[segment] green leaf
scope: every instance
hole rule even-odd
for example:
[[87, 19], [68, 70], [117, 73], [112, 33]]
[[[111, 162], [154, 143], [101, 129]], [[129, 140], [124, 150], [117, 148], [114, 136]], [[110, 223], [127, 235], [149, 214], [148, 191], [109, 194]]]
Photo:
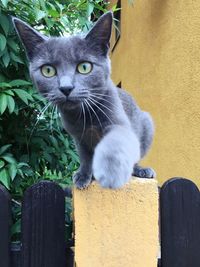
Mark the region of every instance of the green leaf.
[[21, 162], [19, 163], [18, 164], [18, 168], [26, 167], [30, 167], [27, 163]]
[[5, 8], [6, 6], [7, 8], [8, 1], [9, 0], [1, 0], [1, 1]]
[[59, 12], [55, 9], [50, 9], [49, 11], [48, 9], [48, 14], [54, 18], [58, 18], [59, 16]]
[[64, 163], [65, 162], [66, 163], [68, 159], [67, 160], [67, 156], [64, 152], [63, 154], [62, 152], [61, 157]]
[[77, 154], [72, 150], [68, 150], [67, 152], [70, 156], [71, 154], [72, 159], [77, 160], [75, 161], [79, 162], [79, 158]]
[[87, 5], [87, 16], [89, 17], [92, 13], [94, 9], [94, 3], [89, 2]]
[[18, 172], [21, 177], [24, 178], [24, 174], [22, 170], [20, 169], [18, 169]]
[[10, 54], [11, 59], [16, 62], [23, 64], [24, 64], [23, 60], [18, 56], [12, 52]]
[[43, 10], [47, 10], [46, 9], [45, 1], [43, 0], [39, 0], [39, 2]]
[[0, 51], [3, 51], [5, 49], [6, 45], [6, 39], [4, 35], [0, 33]]
[[44, 157], [47, 161], [51, 163], [52, 162], [52, 158], [50, 154], [46, 153], [44, 153]]
[[36, 15], [36, 20], [38, 21], [45, 17], [46, 16], [46, 12], [45, 12], [41, 10], [35, 10], [36, 12], [35, 11]]
[[6, 79], [5, 74], [4, 76], [1, 72], [0, 74], [0, 83], [3, 82], [5, 82]]
[[8, 145], [5, 145], [1, 147], [0, 148], [0, 155], [1, 155], [9, 149], [12, 145], [10, 144], [6, 144]]
[[22, 232], [21, 231], [21, 219], [19, 219], [12, 225], [11, 230], [12, 235], [15, 234]]
[[7, 68], [10, 62], [10, 56], [8, 52], [4, 53], [4, 55], [2, 56], [2, 60], [4, 64], [5, 67]]
[[4, 93], [9, 95], [14, 96], [14, 94], [12, 90], [7, 90], [5, 91], [4, 92]]
[[0, 160], [0, 169], [5, 166], [5, 162], [2, 160]]
[[18, 80], [13, 80], [8, 84], [11, 84], [9, 85], [13, 87], [16, 86], [22, 86], [31, 85], [31, 82], [29, 82], [25, 80], [16, 79]]
[[16, 164], [16, 160], [11, 156], [6, 154], [7, 155], [0, 157], [2, 158], [9, 163], [14, 164]]
[[10, 114], [14, 111], [15, 107], [15, 102], [12, 96], [7, 96], [7, 104], [9, 111]]
[[8, 96], [7, 95], [3, 93], [4, 94], [0, 94], [0, 113], [3, 114], [7, 107], [7, 98]]
[[11, 48], [13, 49], [11, 50], [15, 50], [13, 51], [18, 52], [19, 48], [18, 44], [12, 39], [10, 37], [7, 41], [8, 46]]
[[8, 189], [10, 189], [10, 183], [9, 176], [6, 169], [4, 169], [0, 171], [0, 182]]
[[9, 29], [9, 25], [10, 25], [8, 17], [3, 14], [1, 14], [0, 17], [0, 24], [6, 36], [8, 35]]
[[25, 91], [21, 89], [13, 89], [13, 90], [16, 94], [22, 101], [28, 105], [28, 100], [34, 101], [33, 100], [33, 99], [31, 95]]
[[9, 164], [8, 171], [8, 172], [10, 176], [12, 181], [13, 181], [17, 173], [17, 166], [14, 164]]
[[0, 82], [0, 88], [11, 88], [10, 84], [5, 82]]
[[57, 149], [59, 149], [58, 143], [56, 138], [55, 137], [51, 135], [50, 137], [49, 135], [49, 137], [52, 142], [53, 146]]

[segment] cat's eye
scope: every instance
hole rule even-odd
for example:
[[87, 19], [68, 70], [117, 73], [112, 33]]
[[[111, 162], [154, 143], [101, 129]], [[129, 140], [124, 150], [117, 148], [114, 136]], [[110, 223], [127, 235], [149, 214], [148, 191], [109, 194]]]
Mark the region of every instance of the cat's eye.
[[81, 74], [87, 74], [91, 72], [92, 70], [92, 66], [93, 68], [92, 63], [88, 62], [81, 62], [83, 63], [79, 63], [77, 66], [77, 71]]
[[44, 65], [41, 67], [41, 71], [42, 75], [48, 78], [50, 78], [56, 75], [56, 70], [53, 66], [49, 65]]

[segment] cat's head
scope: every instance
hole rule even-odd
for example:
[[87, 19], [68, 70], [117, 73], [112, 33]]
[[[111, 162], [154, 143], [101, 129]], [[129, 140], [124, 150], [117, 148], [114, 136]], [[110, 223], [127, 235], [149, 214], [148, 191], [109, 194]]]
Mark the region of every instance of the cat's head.
[[88, 99], [94, 93], [98, 91], [105, 90], [110, 74], [110, 61], [108, 56], [109, 44], [111, 34], [112, 22], [112, 12], [108, 12], [100, 17], [100, 18], [86, 36], [56, 37], [47, 37], [42, 35], [24, 22], [16, 18], [13, 18], [13, 22], [20, 38], [25, 48], [30, 64], [30, 73], [31, 77], [39, 91], [48, 99], [55, 103], [62, 103], [70, 108], [81, 104], [84, 99]]

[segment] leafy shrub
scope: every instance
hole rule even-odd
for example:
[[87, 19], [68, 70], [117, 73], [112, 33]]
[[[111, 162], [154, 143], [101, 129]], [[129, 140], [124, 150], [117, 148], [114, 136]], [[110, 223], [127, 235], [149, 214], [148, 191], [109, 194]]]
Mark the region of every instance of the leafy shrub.
[[[25, 189], [41, 179], [49, 179], [57, 182], [63, 187], [70, 184], [72, 173], [78, 168], [79, 162], [72, 140], [64, 131], [61, 125], [59, 114], [56, 108], [48, 103], [38, 94], [29, 78], [26, 56], [12, 25], [10, 16], [15, 16], [22, 19], [43, 33], [49, 35], [61, 35], [75, 32], [88, 30], [93, 22], [101, 13], [105, 11], [106, 5], [103, 0], [90, 1], [88, 0], [75, 0], [71, 1], [61, 0], [0, 0], [0, 183], [4, 185], [12, 195], [13, 209], [13, 219], [12, 236], [13, 240], [19, 240], [20, 224], [21, 200]], [[71, 207], [67, 201], [66, 209], [68, 213], [66, 215], [66, 222], [69, 229], [71, 222], [69, 214]]]

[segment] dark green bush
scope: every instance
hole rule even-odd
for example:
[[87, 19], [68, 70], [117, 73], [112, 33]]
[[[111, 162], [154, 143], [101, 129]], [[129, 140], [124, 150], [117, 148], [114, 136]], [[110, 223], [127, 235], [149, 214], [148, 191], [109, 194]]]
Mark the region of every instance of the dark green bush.
[[[20, 231], [20, 220], [21, 200], [25, 189], [41, 179], [49, 179], [57, 182], [63, 187], [71, 184], [72, 173], [77, 169], [79, 162], [72, 140], [63, 130], [56, 107], [48, 104], [37, 92], [34, 88], [28, 74], [28, 65], [24, 51], [14, 30], [10, 16], [15, 16], [22, 19], [43, 33], [49, 35], [61, 35], [75, 32], [88, 30], [93, 22], [101, 13], [105, 11], [106, 5], [102, 0], [97, 1], [75, 0], [71, 1], [61, 0], [0, 0], [0, 183], [4, 185], [12, 195], [13, 211], [13, 219], [12, 236], [13, 240], [18, 240]], [[68, 227], [71, 223], [69, 213], [71, 209], [68, 201], [65, 209], [69, 212], [66, 215]]]

